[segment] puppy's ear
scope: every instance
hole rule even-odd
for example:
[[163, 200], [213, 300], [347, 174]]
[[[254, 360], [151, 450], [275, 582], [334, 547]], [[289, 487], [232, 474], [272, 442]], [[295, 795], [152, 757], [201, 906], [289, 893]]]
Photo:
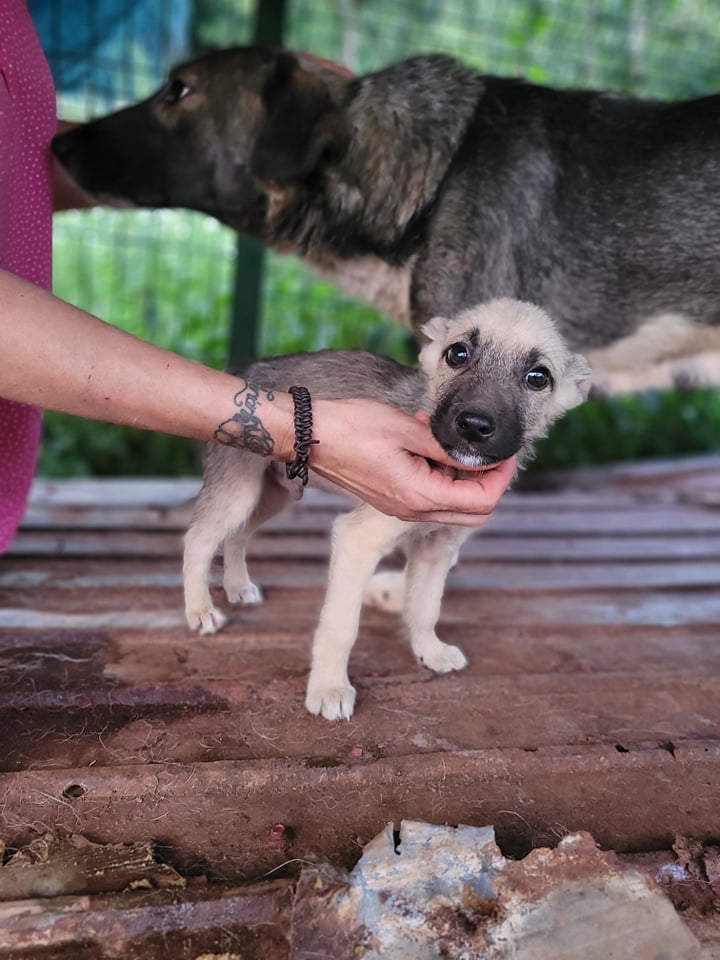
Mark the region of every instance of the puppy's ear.
[[265, 109], [265, 116], [260, 125], [250, 163], [252, 173], [261, 180], [273, 180], [281, 184], [304, 180], [328, 166], [340, 161], [348, 148], [350, 137], [349, 125], [341, 109], [334, 103], [322, 78], [302, 68], [295, 56], [281, 51], [277, 56], [275, 67], [268, 77], [261, 94]]
[[434, 380], [438, 364], [444, 348], [446, 344], [445, 339], [450, 320], [440, 317], [434, 317], [420, 328], [421, 348], [418, 359], [421, 368], [431, 381]]
[[587, 398], [587, 391], [582, 385], [591, 375], [591, 368], [586, 358], [580, 354], [570, 354], [562, 381], [562, 386], [558, 399], [562, 407], [563, 412], [579, 405]]
[[419, 330], [425, 340], [430, 341], [436, 341], [444, 338], [446, 332], [450, 321], [446, 318], [440, 317], [434, 317], [423, 325]]

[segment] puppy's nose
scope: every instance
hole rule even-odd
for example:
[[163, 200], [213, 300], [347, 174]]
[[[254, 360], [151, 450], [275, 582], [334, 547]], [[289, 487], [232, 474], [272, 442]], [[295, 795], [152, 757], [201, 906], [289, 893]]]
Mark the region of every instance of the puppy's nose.
[[487, 440], [492, 437], [495, 432], [495, 424], [491, 417], [485, 414], [472, 411], [462, 411], [456, 416], [455, 423], [458, 433], [465, 439], [472, 443], [482, 442]]

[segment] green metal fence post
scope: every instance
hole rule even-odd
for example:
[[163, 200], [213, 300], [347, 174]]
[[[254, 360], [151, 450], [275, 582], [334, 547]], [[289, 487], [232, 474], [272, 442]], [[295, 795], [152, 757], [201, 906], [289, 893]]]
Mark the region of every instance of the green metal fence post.
[[[231, 369], [246, 364], [257, 356], [259, 336], [262, 320], [262, 301], [265, 258], [265, 249], [256, 241], [239, 233], [236, 247], [237, 257], [234, 280], [229, 333], [228, 364]], [[253, 42], [271, 46], [282, 46], [287, 6], [287, 0], [257, 0], [255, 27]]]

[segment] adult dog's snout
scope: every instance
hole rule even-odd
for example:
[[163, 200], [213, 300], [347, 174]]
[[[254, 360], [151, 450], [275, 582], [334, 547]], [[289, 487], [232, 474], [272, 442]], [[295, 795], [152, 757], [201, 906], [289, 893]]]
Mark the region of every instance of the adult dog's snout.
[[66, 166], [72, 151], [73, 139], [67, 133], [56, 135], [52, 141], [52, 150], [55, 155]]
[[496, 426], [492, 417], [486, 413], [470, 410], [463, 410], [456, 415], [455, 426], [459, 435], [472, 444], [482, 443], [488, 440], [495, 434]]

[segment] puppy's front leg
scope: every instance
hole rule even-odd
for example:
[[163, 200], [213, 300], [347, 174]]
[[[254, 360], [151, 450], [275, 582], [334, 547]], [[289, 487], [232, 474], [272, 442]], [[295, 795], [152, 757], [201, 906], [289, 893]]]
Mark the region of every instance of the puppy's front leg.
[[467, 666], [468, 661], [460, 648], [442, 642], [435, 633], [435, 628], [440, 612], [447, 574], [456, 561], [459, 548], [471, 531], [457, 527], [444, 527], [426, 536], [414, 538], [408, 551], [405, 603], [403, 616], [413, 651], [422, 664], [439, 673], [460, 669]]
[[357, 635], [364, 588], [380, 559], [394, 547], [408, 526], [402, 521], [383, 515], [365, 504], [350, 513], [341, 515], [336, 519], [333, 529], [333, 542], [326, 597], [313, 641], [311, 670], [308, 683], [305, 705], [312, 714], [321, 714], [329, 720], [349, 719], [354, 709], [355, 691], [348, 679], [347, 668], [350, 653]]

